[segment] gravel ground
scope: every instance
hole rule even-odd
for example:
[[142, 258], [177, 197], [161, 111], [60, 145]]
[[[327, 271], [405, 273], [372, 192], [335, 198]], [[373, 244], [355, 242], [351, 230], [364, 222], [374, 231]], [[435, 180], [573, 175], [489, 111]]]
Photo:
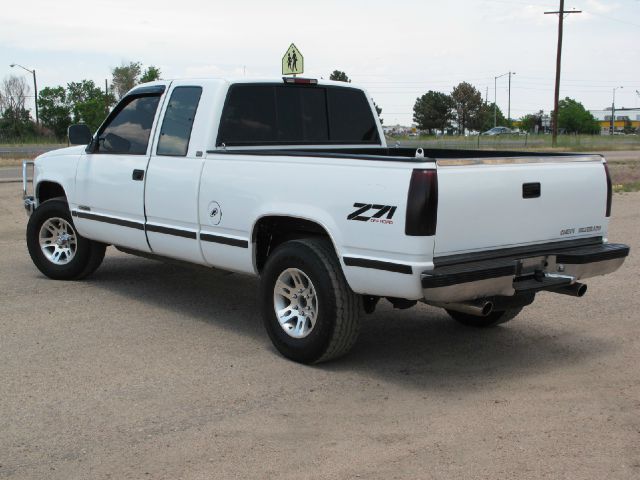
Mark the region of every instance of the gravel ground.
[[457, 325], [437, 309], [425, 306], [398, 312], [385, 305], [366, 319], [361, 339], [350, 356], [318, 367], [306, 367], [283, 360], [272, 348], [260, 322], [256, 279], [153, 262], [109, 251], [104, 264], [92, 278], [82, 282], [57, 282], [45, 279], [30, 262], [24, 242], [25, 216], [21, 208], [19, 184], [0, 184], [0, 338], [0, 478], [24, 479], [347, 479], [448, 478], [533, 479], [640, 479], [640, 300], [637, 294], [640, 241], [640, 193], [615, 195], [611, 240], [631, 243], [633, 254], [617, 273], [589, 281], [589, 293], [582, 299], [544, 293], [511, 324], [488, 331], [473, 331]]

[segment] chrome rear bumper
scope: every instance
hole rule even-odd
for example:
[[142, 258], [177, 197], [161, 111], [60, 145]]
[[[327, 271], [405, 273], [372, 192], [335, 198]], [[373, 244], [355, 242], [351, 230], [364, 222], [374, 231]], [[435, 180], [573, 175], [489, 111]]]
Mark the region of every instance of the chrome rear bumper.
[[464, 255], [459, 258], [449, 257], [439, 266], [436, 258], [436, 269], [424, 272], [421, 277], [424, 299], [428, 302], [461, 302], [496, 296], [512, 296], [545, 290], [554, 291], [574, 284], [579, 280], [613, 272], [621, 266], [629, 253], [628, 245], [602, 243], [602, 239], [598, 237], [579, 241], [560, 242], [521, 249], [498, 250], [493, 252], [494, 256], [488, 258], [487, 252], [481, 252], [478, 256]]

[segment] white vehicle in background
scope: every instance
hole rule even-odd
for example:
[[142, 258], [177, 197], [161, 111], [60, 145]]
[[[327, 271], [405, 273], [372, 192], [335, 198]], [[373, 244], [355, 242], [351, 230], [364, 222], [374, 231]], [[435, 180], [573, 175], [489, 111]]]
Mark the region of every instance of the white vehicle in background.
[[599, 155], [388, 148], [370, 96], [350, 84], [299, 78], [273, 80], [187, 80], [156, 82], [137, 87], [124, 97], [93, 136], [85, 126], [71, 126], [68, 137], [76, 146], [47, 153], [35, 159], [33, 194], [28, 196], [25, 176], [25, 206], [30, 214], [26, 240], [33, 263], [49, 278], [64, 280], [80, 279], [94, 272], [102, 262], [107, 244], [141, 257], [177, 259], [208, 267], [259, 276], [265, 327], [275, 346], [284, 356], [303, 363], [321, 362], [345, 354], [357, 339], [363, 312], [372, 312], [380, 298], [401, 309], [423, 302], [446, 309], [453, 318], [466, 325], [485, 327], [509, 321], [542, 290], [577, 296], [583, 295], [587, 287], [580, 280], [616, 271], [629, 253], [628, 246], [606, 242], [611, 205], [611, 186], [605, 161]]

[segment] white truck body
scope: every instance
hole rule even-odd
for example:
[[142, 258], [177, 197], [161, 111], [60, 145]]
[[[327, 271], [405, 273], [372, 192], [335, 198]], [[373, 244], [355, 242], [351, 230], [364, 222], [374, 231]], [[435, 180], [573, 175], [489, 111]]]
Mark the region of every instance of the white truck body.
[[[260, 275], [269, 247], [260, 246], [260, 227], [268, 218], [272, 240], [277, 233], [279, 219], [300, 220], [313, 225], [331, 241], [348, 285], [357, 294], [447, 304], [497, 296], [515, 296], [518, 292], [516, 281], [537, 272], [544, 276], [537, 290], [558, 286], [551, 281], [554, 275], [563, 277], [567, 286], [592, 275], [608, 273], [619, 267], [627, 253], [607, 245], [608, 204], [611, 194], [605, 162], [600, 155], [508, 154], [499, 152], [427, 151], [387, 148], [370, 96], [364, 93], [377, 132], [367, 133], [375, 140], [363, 143], [275, 144], [257, 142], [234, 146], [221, 141], [221, 120], [231, 87], [253, 85], [265, 87], [286, 85], [280, 80], [241, 80], [188, 80], [156, 82], [135, 88], [129, 95], [156, 95], [158, 103], [146, 150], [135, 154], [93, 153], [90, 146], [76, 146], [44, 154], [35, 160], [34, 195], [27, 200], [32, 211], [47, 197], [45, 191], [63, 191], [79, 235], [135, 253], [155, 255], [252, 275]], [[184, 155], [157, 154], [166, 117], [173, 93], [184, 87], [199, 87], [201, 93]], [[415, 189], [431, 188], [435, 202], [428, 214], [434, 216], [435, 233], [408, 234], [408, 212], [413, 194], [409, 191], [414, 174], [428, 179]], [[321, 81], [308, 85], [290, 85], [283, 88], [345, 89], [345, 83]], [[573, 253], [577, 263], [556, 262], [558, 252]], [[94, 137], [94, 142], [108, 126], [111, 116]], [[488, 274], [497, 262], [502, 270]], [[124, 123], [116, 128], [135, 128]], [[352, 91], [364, 92], [350, 84]]]

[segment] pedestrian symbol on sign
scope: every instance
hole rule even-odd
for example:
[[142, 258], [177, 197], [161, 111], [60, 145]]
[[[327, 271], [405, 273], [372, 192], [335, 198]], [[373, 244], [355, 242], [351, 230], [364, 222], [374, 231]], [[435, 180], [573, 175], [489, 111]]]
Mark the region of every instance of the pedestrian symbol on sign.
[[291, 75], [302, 74], [304, 71], [304, 61], [303, 57], [301, 53], [293, 43], [292, 43], [286, 52], [282, 59], [282, 75]]

